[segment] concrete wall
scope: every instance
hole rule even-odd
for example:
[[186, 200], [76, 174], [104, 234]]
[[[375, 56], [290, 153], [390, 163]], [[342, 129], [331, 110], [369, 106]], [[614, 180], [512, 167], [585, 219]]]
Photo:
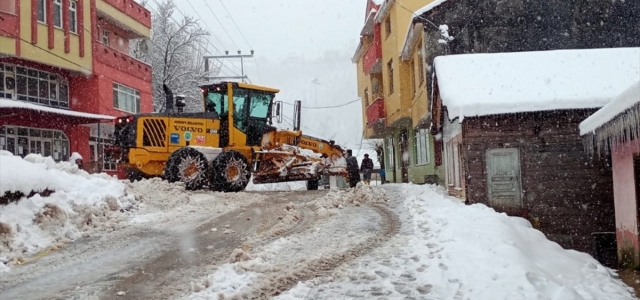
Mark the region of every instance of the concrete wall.
[[612, 155], [613, 183], [616, 221], [616, 233], [617, 237], [619, 258], [622, 265], [629, 266], [636, 266], [640, 265], [640, 247], [638, 239], [638, 218], [637, 195], [634, 171], [634, 155], [640, 155], [640, 141], [636, 140], [622, 144], [618, 144], [612, 148]]

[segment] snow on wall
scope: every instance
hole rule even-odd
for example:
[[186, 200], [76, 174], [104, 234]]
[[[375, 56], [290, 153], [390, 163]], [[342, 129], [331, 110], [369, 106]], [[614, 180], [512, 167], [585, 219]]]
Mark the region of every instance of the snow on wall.
[[640, 78], [640, 48], [613, 48], [609, 49], [565, 50], [487, 54], [467, 54], [435, 57], [436, 76], [441, 98], [450, 113], [449, 118], [460, 117], [460, 122], [466, 117], [498, 114], [566, 109], [577, 109], [596, 108], [604, 106]]
[[67, 110], [54, 108], [33, 104], [19, 101], [11, 100], [0, 99], [0, 108], [21, 108], [45, 112], [65, 115], [85, 118], [111, 120], [116, 119], [112, 116], [87, 113], [80, 112]]
[[588, 154], [593, 154], [597, 151], [599, 154], [612, 152], [616, 151], [618, 145], [630, 141], [640, 139], [640, 81], [632, 86], [614, 100], [588, 118], [580, 124], [580, 132], [582, 136], [585, 149]]
[[640, 80], [626, 90], [615, 99], [596, 112], [580, 124], [580, 134], [583, 135], [592, 132], [613, 119], [617, 116], [629, 109], [640, 102]]
[[[421, 32], [415, 32], [415, 26], [414, 19], [420, 19], [422, 14], [429, 11], [448, 0], [435, 0], [412, 13], [414, 17], [410, 20], [401, 53], [402, 59], [407, 60], [410, 51], [414, 40], [416, 40], [416, 34], [421, 34]], [[445, 25], [439, 25], [442, 26], [447, 26]]]

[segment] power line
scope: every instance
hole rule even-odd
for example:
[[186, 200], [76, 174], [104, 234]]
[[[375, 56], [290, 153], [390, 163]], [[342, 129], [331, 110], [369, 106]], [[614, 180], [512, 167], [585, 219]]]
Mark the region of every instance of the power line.
[[[254, 48], [245, 36], [235, 21], [233, 17], [222, 0], [219, 0], [219, 1], [231, 19], [232, 22], [246, 43], [253, 49], [255, 49]], [[260, 70], [257, 59], [255, 60], [256, 68], [256, 69], [261, 82], [262, 80]], [[206, 0], [205, 0], [205, 4], [206, 4]]]
[[[234, 74], [237, 74], [237, 72], [233, 70], [220, 61], [220, 68], [226, 67], [226, 68]], [[215, 49], [216, 51], [221, 52], [211, 41], [207, 39], [207, 43]], [[186, 18], [186, 14], [184, 14], [176, 5], [175, 8], [184, 18]], [[159, 11], [157, 11], [150, 6], [149, 5], [149, 9], [153, 10], [154, 13], [159, 16], [160, 15]], [[172, 15], [171, 18], [176, 25], [180, 26], [180, 24]], [[214, 55], [209, 50], [205, 48], [205, 51], [211, 55]], [[157, 0], [153, 0], [156, 5], [160, 6], [160, 4]], [[222, 44], [215, 34], [211, 33], [214, 37], [217, 40]], [[232, 66], [238, 67], [232, 63]]]
[[[238, 26], [233, 17], [225, 5], [222, 0], [219, 0], [219, 1], [231, 19], [232, 22], [236, 28], [239, 32], [241, 36], [247, 44], [252, 48], [251, 43], [249, 43], [247, 39], [244, 35], [243, 33]], [[205, 3], [206, 5], [206, 1], [204, 1]]]
[[427, 22], [433, 26], [434, 28], [439, 29], [439, 26], [438, 26], [431, 21], [423, 17], [416, 14], [415, 13], [415, 12], [410, 10], [404, 6], [400, 3], [396, 1], [395, 3], [401, 7], [402, 8], [412, 13], [412, 15]]
[[[208, 1], [203, 1], [204, 3], [217, 21], [220, 25], [223, 30], [230, 39], [233, 44], [239, 49], [241, 48], [237, 45], [237, 44], [233, 38], [226, 29], [223, 24], [211, 8], [207, 2]], [[187, 0], [188, 3], [191, 0]]]
[[[323, 136], [325, 136], [325, 135], [318, 132], [308, 127], [301, 124], [301, 126], [313, 133], [318, 135], [318, 136], [323, 138], [327, 140], [330, 140]], [[292, 122], [294, 121], [293, 119], [283, 115], [283, 118], [290, 120]], [[291, 123], [290, 124], [287, 120], [287, 123], [293, 127], [296, 127]]]
[[[302, 108], [309, 109], [322, 109], [337, 108], [342, 107], [362, 100], [359, 98], [339, 105], [330, 106], [318, 107], [308, 107], [302, 106]], [[282, 102], [285, 104], [293, 106], [295, 104], [293, 104], [286, 102]]]

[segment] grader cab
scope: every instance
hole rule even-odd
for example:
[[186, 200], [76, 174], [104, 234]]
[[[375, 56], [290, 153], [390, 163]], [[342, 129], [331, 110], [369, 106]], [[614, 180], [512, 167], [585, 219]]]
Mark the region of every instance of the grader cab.
[[[154, 177], [161, 177], [171, 182], [183, 182], [187, 189], [194, 190], [207, 186], [215, 191], [235, 192], [244, 190], [252, 176], [255, 184], [306, 180], [308, 189], [318, 189], [318, 181], [322, 175], [348, 177], [347, 166], [342, 149], [333, 142], [303, 135], [299, 127], [300, 105], [296, 106], [298, 114], [296, 127], [293, 131], [280, 130], [273, 126], [273, 119], [281, 115], [282, 102], [274, 106], [274, 97], [279, 91], [275, 89], [237, 82], [223, 82], [200, 87], [202, 91], [204, 111], [193, 113], [169, 110], [162, 113], [138, 114], [117, 118], [115, 128], [115, 142], [109, 154], [119, 161], [119, 167], [124, 168], [130, 180]], [[168, 101], [174, 101], [171, 92], [166, 89]]]

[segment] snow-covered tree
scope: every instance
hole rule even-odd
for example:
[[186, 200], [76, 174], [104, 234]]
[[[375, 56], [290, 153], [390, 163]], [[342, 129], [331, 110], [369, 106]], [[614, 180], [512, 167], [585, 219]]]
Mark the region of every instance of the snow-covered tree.
[[203, 107], [199, 86], [206, 82], [205, 76], [212, 76], [218, 72], [214, 66], [207, 74], [203, 57], [206, 53], [207, 39], [210, 33], [203, 29], [194, 18], [187, 16], [180, 18], [174, 17], [175, 5], [172, 0], [163, 0], [152, 11], [152, 29], [150, 41], [138, 41], [132, 44], [132, 55], [138, 59], [146, 62], [152, 66], [153, 74], [152, 86], [153, 90], [153, 108], [155, 112], [165, 111], [165, 95], [163, 89], [164, 83], [172, 90], [174, 95], [184, 95], [186, 100], [185, 111], [201, 111]]

